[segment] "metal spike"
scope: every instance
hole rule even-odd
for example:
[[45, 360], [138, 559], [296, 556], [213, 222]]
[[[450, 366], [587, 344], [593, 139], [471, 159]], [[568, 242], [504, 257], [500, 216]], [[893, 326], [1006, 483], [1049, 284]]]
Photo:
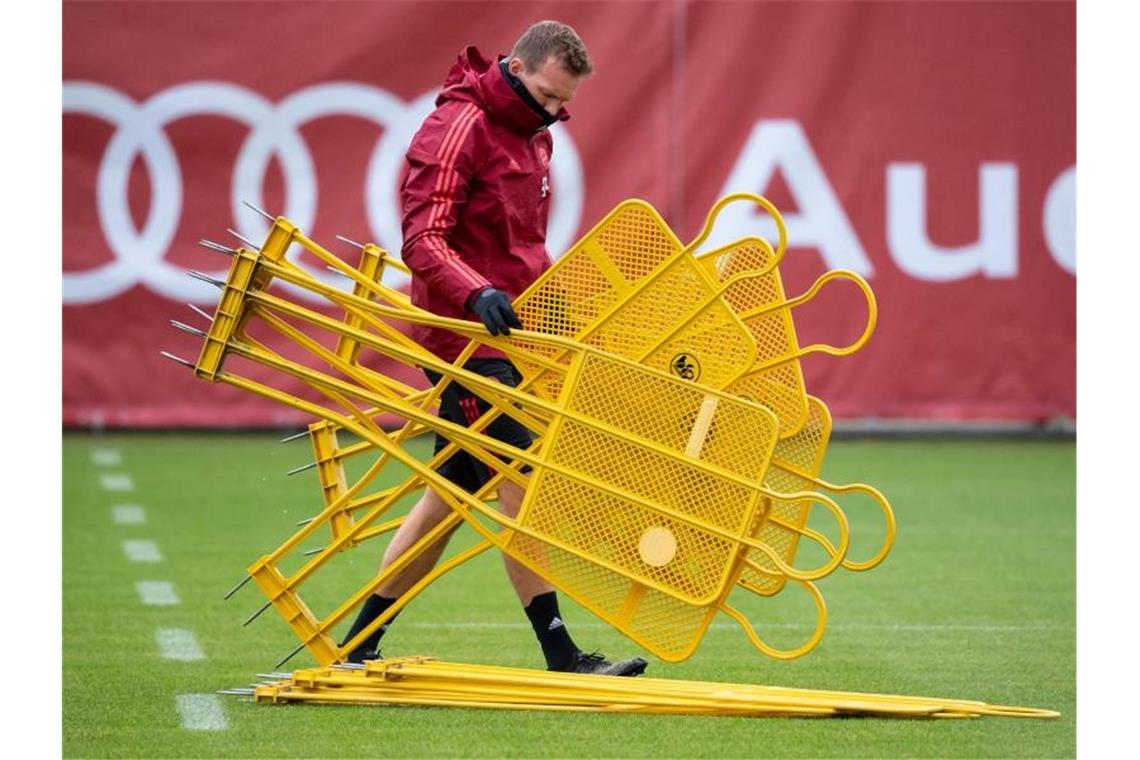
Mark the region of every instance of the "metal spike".
[[208, 337], [207, 333], [199, 329], [173, 319], [169, 320], [170, 324], [177, 329], [201, 337]]
[[198, 244], [208, 249], [231, 256], [236, 255], [236, 250], [227, 247], [215, 242], [204, 239], [199, 239]]
[[312, 556], [320, 553], [324, 551], [328, 547], [323, 547], [304, 551], [302, 556]]
[[287, 472], [286, 475], [290, 476], [316, 467], [318, 463], [316, 462], [312, 462], [293, 469]]
[[236, 231], [230, 228], [227, 228], [227, 232], [235, 237], [251, 249], [255, 251], [259, 251], [260, 247]]
[[213, 322], [213, 317], [209, 314], [203, 310], [193, 304], [187, 304], [187, 306], [205, 319], [212, 324]]
[[338, 234], [336, 238], [342, 241], [350, 244], [362, 250], [366, 247], [365, 246], [346, 237], [342, 236]]
[[299, 521], [295, 524], [298, 527], [303, 526], [309, 524], [315, 520], [315, 517], [312, 517]]
[[304, 642], [299, 645], [282, 659], [275, 664], [273, 668], [278, 668], [289, 660], [301, 651], [305, 646]]
[[249, 617], [245, 621], [242, 625], [242, 627], [246, 627], [251, 623], [258, 617], [267, 609], [272, 605], [272, 601], [268, 601], [264, 605], [256, 611]]
[[216, 693], [222, 695], [247, 696], [254, 696], [254, 689], [246, 688], [233, 688], [229, 689], [218, 690]]
[[334, 273], [346, 278], [351, 279], [351, 277], [340, 270], [330, 265], [331, 266], [325, 266], [327, 270]]
[[307, 429], [298, 433], [294, 434], [280, 440], [279, 443], [284, 443], [299, 439], [303, 437], [308, 436], [309, 432]]
[[242, 200], [242, 204], [246, 206], [258, 213], [273, 224], [276, 221], [274, 217], [267, 212], [255, 206], [247, 201]]
[[227, 600], [231, 597], [252, 579], [252, 575], [247, 575], [228, 592], [224, 595], [223, 599]]
[[355, 671], [362, 670], [366, 667], [361, 663], [351, 663], [346, 662], [342, 663], [335, 663], [329, 666], [331, 670]]
[[216, 286], [220, 288], [224, 288], [225, 282], [211, 277], [203, 273], [196, 270], [189, 270], [188, 274], [192, 277]]
[[184, 365], [192, 369], [196, 369], [196, 365], [194, 363], [171, 354], [165, 351], [160, 351], [161, 355], [169, 359]]
[[292, 677], [292, 673], [279, 671], [273, 671], [275, 672], [261, 673], [255, 673], [256, 677], [265, 679], [276, 680], [288, 679]]

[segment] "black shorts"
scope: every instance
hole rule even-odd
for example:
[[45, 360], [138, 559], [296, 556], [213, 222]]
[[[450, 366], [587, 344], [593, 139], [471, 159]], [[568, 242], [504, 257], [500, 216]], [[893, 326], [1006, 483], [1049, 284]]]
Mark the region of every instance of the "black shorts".
[[[487, 402], [453, 380], [444, 389], [439, 400], [439, 417], [450, 422], [468, 427], [491, 407]], [[438, 473], [470, 493], [478, 491], [493, 475], [487, 464], [474, 458], [465, 451], [457, 451], [435, 469]], [[510, 416], [499, 414], [481, 433], [520, 449], [527, 449], [537, 436]], [[476, 374], [495, 379], [505, 385], [517, 388], [522, 378], [516, 367], [505, 359], [471, 359], [463, 367]], [[438, 453], [449, 444], [448, 439], [438, 432], [435, 439], [434, 453]], [[441, 375], [425, 369], [425, 374], [433, 385], [440, 383]], [[510, 457], [498, 456], [505, 461], [510, 461]], [[524, 467], [523, 471], [529, 471], [530, 467]]]

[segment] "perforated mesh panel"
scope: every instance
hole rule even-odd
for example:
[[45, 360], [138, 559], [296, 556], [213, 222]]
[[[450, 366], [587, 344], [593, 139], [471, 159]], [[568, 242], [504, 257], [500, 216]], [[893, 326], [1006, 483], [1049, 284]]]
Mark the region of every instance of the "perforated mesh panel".
[[769, 369], [744, 375], [727, 385], [725, 391], [762, 404], [772, 409], [780, 423], [781, 435], [793, 435], [800, 430], [807, 418], [807, 406], [805, 399], [801, 369], [798, 362], [790, 362]]
[[[525, 527], [568, 546], [569, 552], [538, 541], [513, 538], [510, 546], [540, 565], [559, 586], [585, 600], [603, 617], [656, 652], [675, 652], [699, 638], [695, 625], [706, 618], [708, 610], [692, 611], [719, 599], [735, 581], [739, 541], [716, 535], [703, 526], [716, 526], [736, 537], [750, 530], [760, 499], [756, 484], [762, 482], [777, 432], [774, 416], [764, 408], [729, 397], [712, 397], [703, 389], [599, 354], [588, 354], [568, 398], [568, 410], [613, 427], [613, 433], [567, 417], [549, 430], [543, 451], [544, 465], [537, 466], [519, 520]], [[662, 561], [648, 561], [643, 542], [656, 531], [665, 533], [676, 544]], [[701, 470], [692, 459], [717, 466], [743, 479], [741, 483]], [[638, 501], [642, 499], [696, 519], [697, 524], [663, 514]], [[658, 584], [684, 600], [664, 593], [650, 594], [635, 581]], [[597, 481], [593, 484], [553, 470], [554, 464]], [[609, 563], [622, 571], [606, 569], [601, 563]], [[662, 449], [686, 456], [671, 456]]]
[[637, 640], [655, 642], [654, 654], [668, 661], [678, 661], [688, 656], [696, 647], [712, 619], [718, 611], [716, 606], [699, 606], [679, 605], [668, 595], [652, 590], [646, 590], [641, 597], [629, 622], [629, 628]]
[[692, 653], [718, 610], [715, 604], [702, 606], [685, 604], [672, 597], [615, 574], [598, 565], [572, 553], [555, 548], [529, 537], [516, 535], [511, 542], [512, 547], [524, 556], [536, 559], [542, 565], [549, 568], [562, 591], [643, 646], [652, 654], [668, 661], [680, 661]]
[[620, 212], [613, 217], [608, 224], [598, 226], [596, 238], [598, 246], [621, 272], [627, 282], [634, 283], [651, 272], [670, 255], [681, 250], [683, 246], [661, 218], [651, 206], [642, 202], [625, 202], [619, 206]]
[[[808, 396], [808, 420], [798, 434], [777, 441], [764, 482], [766, 487], [777, 493], [789, 493], [815, 490], [816, 486], [809, 478], [818, 478], [830, 434], [831, 420], [826, 406], [817, 398]], [[767, 545], [787, 564], [793, 563], [800, 534], [770, 520], [758, 519], [754, 521], [755, 538]], [[807, 523], [811, 505], [810, 500], [791, 500], [773, 499], [770, 503], [772, 516], [778, 516], [791, 525], [803, 528]], [[761, 594], [774, 595], [782, 589], [786, 581], [783, 577], [777, 578], [745, 567], [741, 574], [741, 579], [754, 585]], [[757, 550], [751, 550], [748, 557], [762, 567], [775, 571], [775, 566], [765, 554]]]
[[[626, 201], [620, 205], [573, 247], [524, 293], [514, 300], [515, 309], [525, 329], [566, 337], [576, 337], [629, 292], [643, 278], [683, 247], [653, 208], [641, 201]], [[534, 380], [542, 371], [535, 365], [519, 362], [519, 371], [533, 382], [532, 391], [547, 398], [556, 398], [560, 386], [559, 379], [549, 374]], [[556, 350], [520, 342], [522, 346], [540, 354], [552, 355]]]
[[644, 370], [630, 362], [591, 352], [585, 357], [578, 381], [568, 401], [569, 409], [674, 451], [683, 452], [692, 444], [694, 421], [699, 417], [707, 399], [715, 398], [715, 407], [709, 428], [698, 453], [692, 456], [742, 477], [753, 479], [762, 478], [775, 442], [775, 421], [769, 411], [728, 396], [711, 396], [706, 389], [683, 382], [671, 377]]
[[[795, 359], [771, 368], [748, 373], [727, 387], [728, 391], [751, 399], [768, 406], [775, 412], [780, 423], [782, 436], [794, 434], [804, 424], [807, 414], [806, 391], [799, 361]], [[747, 318], [743, 321], [757, 343], [756, 364], [767, 364], [797, 356], [799, 348], [790, 308], [785, 307], [766, 314]], [[765, 269], [772, 264], [772, 253], [754, 238], [746, 238], [702, 256], [701, 261], [724, 282], [736, 275]], [[774, 267], [770, 272], [741, 279], [730, 285], [725, 294], [725, 299], [737, 314], [787, 302], [778, 270]]]
[[[695, 307], [713, 296], [717, 287], [689, 256], [677, 256], [656, 272], [604, 323], [584, 338], [585, 342], [613, 354], [640, 360], [646, 365], [716, 388], [722, 388], [756, 360], [755, 345], [748, 331], [723, 301], [716, 300], [695, 319], [688, 321]], [[662, 344], [664, 337], [674, 332], [676, 336]]]

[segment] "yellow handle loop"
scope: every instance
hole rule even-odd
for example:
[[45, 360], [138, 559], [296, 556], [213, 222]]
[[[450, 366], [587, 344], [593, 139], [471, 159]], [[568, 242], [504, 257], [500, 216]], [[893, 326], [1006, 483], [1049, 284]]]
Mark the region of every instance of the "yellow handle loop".
[[858, 572], [867, 571], [879, 565], [886, 557], [893, 546], [897, 530], [896, 520], [892, 509], [886, 497], [877, 489], [869, 485], [858, 483], [843, 485], [835, 485], [817, 479], [816, 483], [827, 490], [839, 493], [861, 492], [866, 494], [877, 503], [883, 513], [886, 524], [884, 540], [878, 552], [868, 560], [862, 561], [855, 561], [844, 558], [842, 565], [845, 569]]
[[812, 529], [788, 523], [769, 514], [767, 519], [787, 529], [795, 532], [818, 543], [829, 556], [828, 561], [819, 567], [812, 570], [800, 570], [787, 564], [768, 545], [758, 543], [752, 547], [758, 549], [772, 561], [776, 568], [775, 570], [763, 568], [746, 558], [745, 562], [758, 572], [777, 577], [784, 577], [803, 582], [817, 580], [830, 574], [842, 564], [849, 546], [850, 538], [850, 528], [845, 514], [831, 498], [817, 492], [805, 491], [786, 494], [778, 494], [767, 489], [760, 489], [767, 497], [785, 501], [809, 500], [821, 504], [833, 513], [839, 528], [839, 546], [835, 547], [827, 537]]
[[797, 581], [808, 591], [816, 605], [817, 615], [817, 625], [810, 638], [803, 644], [793, 649], [787, 650], [776, 649], [762, 640], [746, 617], [738, 610], [724, 602], [719, 605], [720, 609], [734, 619], [742, 628], [754, 647], [764, 654], [772, 658], [780, 660], [789, 660], [798, 658], [806, 654], [816, 647], [822, 638], [826, 627], [827, 617], [826, 604], [822, 595], [814, 583], [803, 581]]
[[699, 235], [684, 248], [686, 252], [693, 252], [708, 238], [711, 233], [718, 215], [728, 204], [741, 200], [751, 201], [765, 209], [776, 224], [778, 232], [778, 242], [773, 263], [773, 267], [782, 259], [787, 247], [787, 229], [781, 214], [775, 206], [765, 198], [757, 194], [745, 192], [736, 192], [723, 197], [715, 203], [708, 213], [703, 227]]
[[813, 344], [803, 348], [797, 353], [781, 358], [776, 364], [800, 358], [809, 354], [818, 352], [836, 356], [845, 356], [854, 353], [865, 345], [873, 333], [877, 323], [877, 304], [874, 294], [866, 280], [856, 273], [850, 270], [839, 269], [830, 271], [819, 277], [807, 291], [796, 298], [741, 313], [739, 317], [744, 321], [786, 308], [791, 309], [801, 305], [811, 299], [828, 283], [835, 280], [848, 280], [857, 286], [866, 300], [868, 312], [868, 319], [862, 334], [848, 346], [836, 347], [825, 344]]
[[855, 284], [865, 297], [868, 311], [867, 323], [861, 335], [852, 343], [845, 347], [835, 347], [824, 344], [813, 344], [801, 350], [803, 355], [815, 352], [820, 352], [835, 356], [844, 356], [852, 354], [861, 348], [868, 342], [877, 324], [877, 304], [874, 294], [866, 280], [856, 273], [848, 270], [834, 270], [822, 276], [818, 281], [820, 289], [826, 282], [836, 279], [845, 279]]

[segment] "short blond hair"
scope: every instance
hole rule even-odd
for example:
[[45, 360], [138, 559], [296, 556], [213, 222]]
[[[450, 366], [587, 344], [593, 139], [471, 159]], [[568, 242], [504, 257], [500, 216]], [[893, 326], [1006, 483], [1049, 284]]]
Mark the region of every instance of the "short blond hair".
[[527, 72], [532, 74], [552, 55], [564, 69], [577, 76], [583, 76], [592, 73], [593, 65], [583, 42], [573, 28], [560, 22], [552, 20], [543, 20], [534, 24], [525, 31], [516, 42], [510, 56], [521, 59]]

